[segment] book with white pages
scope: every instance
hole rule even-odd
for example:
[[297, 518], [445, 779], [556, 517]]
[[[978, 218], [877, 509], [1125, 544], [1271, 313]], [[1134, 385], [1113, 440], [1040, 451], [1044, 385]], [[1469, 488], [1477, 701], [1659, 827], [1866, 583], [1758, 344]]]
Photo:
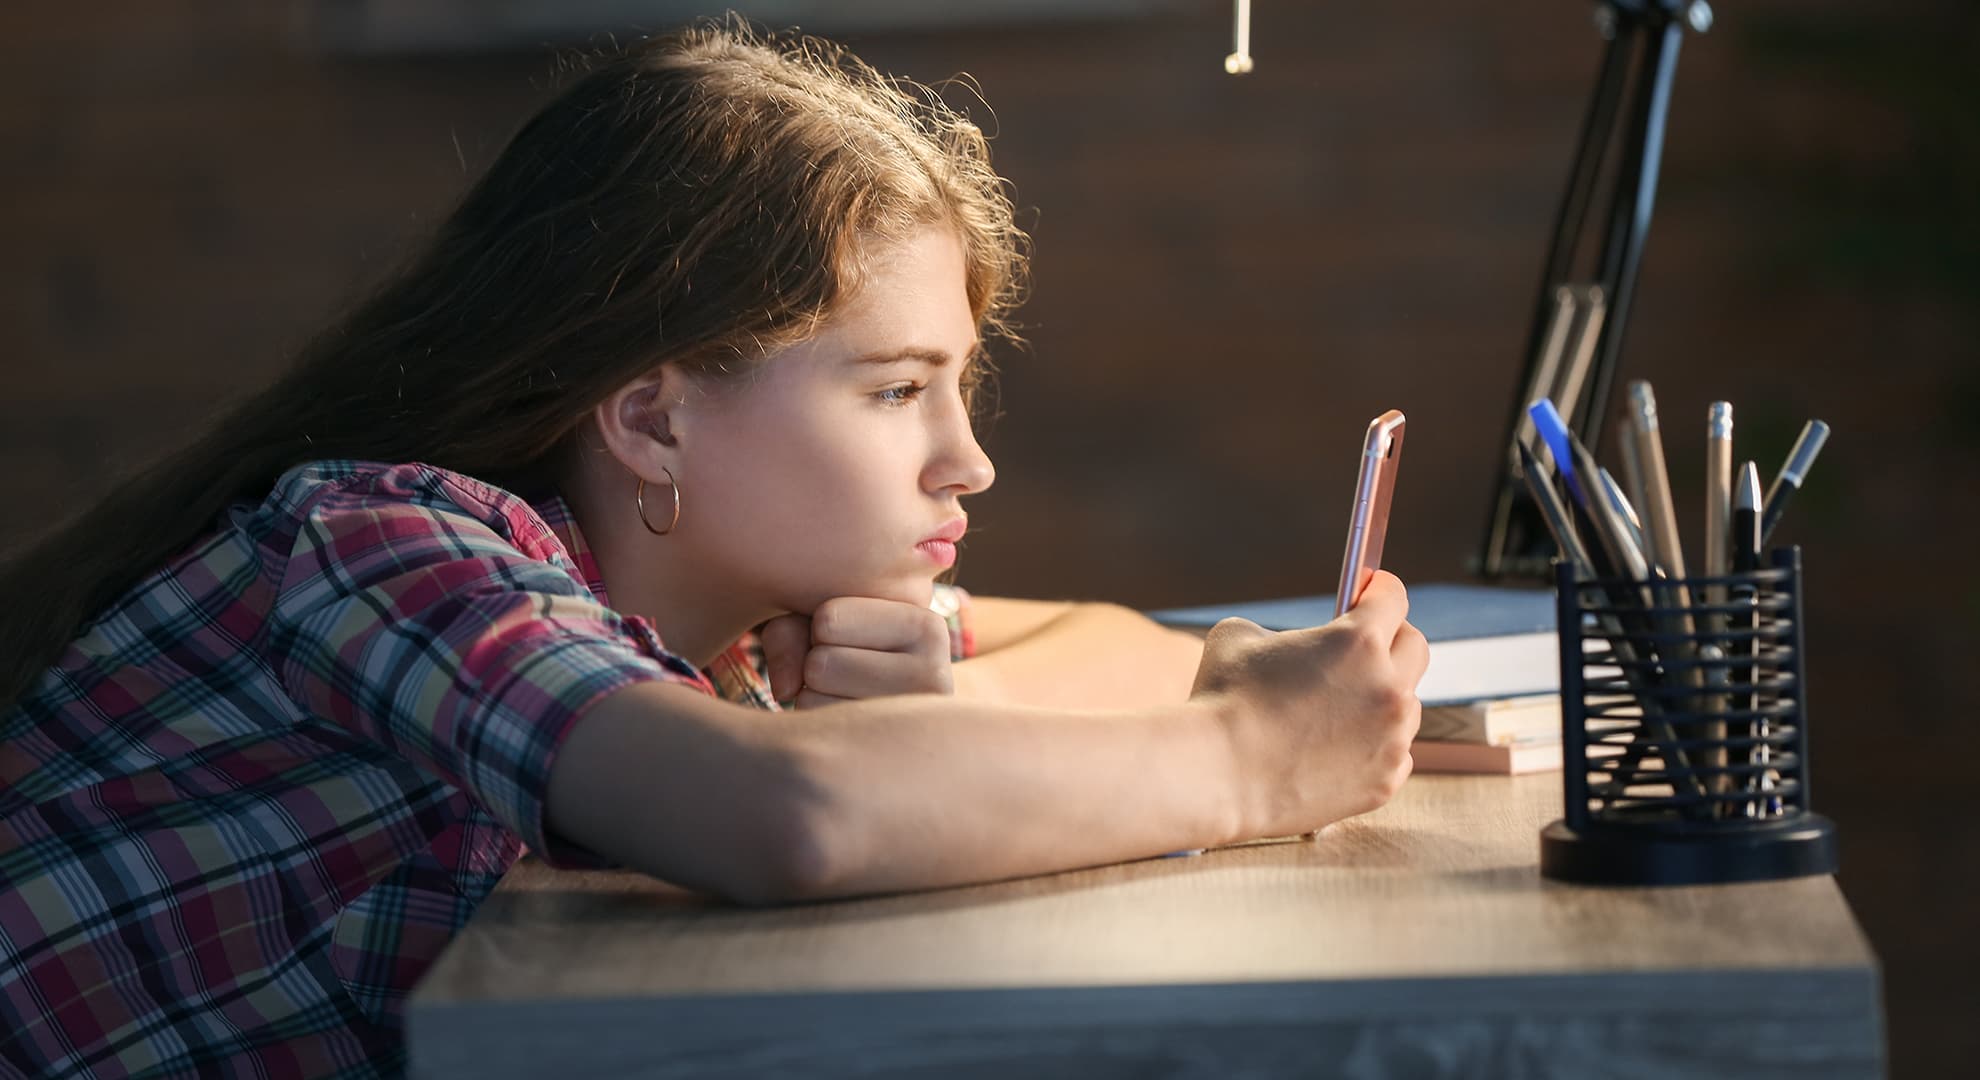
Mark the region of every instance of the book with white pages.
[[1510, 775], [1561, 770], [1563, 763], [1563, 748], [1559, 740], [1498, 745], [1418, 739], [1410, 748], [1416, 773], [1473, 773]]
[[1428, 706], [1423, 707], [1418, 739], [1505, 746], [1560, 740], [1562, 711], [1559, 694], [1550, 693]]
[[[1416, 692], [1426, 707], [1484, 700], [1559, 693], [1559, 648], [1556, 630], [1556, 599], [1552, 590], [1440, 583], [1409, 586], [1410, 620], [1430, 641], [1430, 665]], [[1205, 629], [1225, 617], [1244, 617], [1268, 629], [1285, 630], [1321, 625], [1333, 619], [1334, 598], [1330, 594], [1153, 611], [1149, 617], [1169, 626]]]

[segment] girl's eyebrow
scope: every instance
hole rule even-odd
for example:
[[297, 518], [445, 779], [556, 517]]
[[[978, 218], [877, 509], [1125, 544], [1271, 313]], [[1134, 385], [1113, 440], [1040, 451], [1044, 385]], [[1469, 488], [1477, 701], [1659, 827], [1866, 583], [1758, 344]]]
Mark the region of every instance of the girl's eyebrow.
[[[938, 367], [951, 363], [952, 357], [948, 352], [939, 349], [910, 346], [902, 349], [877, 351], [852, 358], [846, 362], [852, 366], [919, 362]], [[965, 363], [978, 359], [984, 350], [980, 341], [972, 346], [965, 358]]]

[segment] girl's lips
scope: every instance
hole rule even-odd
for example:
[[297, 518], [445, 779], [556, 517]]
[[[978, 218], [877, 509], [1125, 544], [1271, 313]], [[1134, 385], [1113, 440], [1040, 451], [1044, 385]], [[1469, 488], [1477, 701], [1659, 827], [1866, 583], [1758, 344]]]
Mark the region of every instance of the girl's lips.
[[926, 537], [924, 541], [944, 541], [952, 543], [960, 541], [966, 532], [968, 519], [959, 517], [948, 522], [930, 536]]
[[945, 568], [953, 566], [956, 560], [956, 547], [954, 543], [946, 540], [933, 539], [923, 541], [914, 546], [937, 565]]

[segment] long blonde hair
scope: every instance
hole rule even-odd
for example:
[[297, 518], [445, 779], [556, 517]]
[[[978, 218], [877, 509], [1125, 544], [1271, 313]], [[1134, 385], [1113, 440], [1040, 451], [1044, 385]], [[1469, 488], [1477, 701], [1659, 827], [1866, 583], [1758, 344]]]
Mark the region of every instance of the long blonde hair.
[[760, 33], [732, 18], [649, 39], [597, 61], [523, 126], [430, 240], [388, 281], [307, 346], [280, 380], [236, 407], [199, 440], [127, 479], [96, 505], [0, 567], [0, 710], [14, 703], [94, 616], [208, 530], [231, 501], [261, 498], [287, 468], [323, 458], [429, 462], [536, 498], [551, 489], [583, 417], [616, 388], [665, 362], [715, 377], [740, 374], [767, 352], [811, 334], [858, 285], [855, 246], [869, 238], [899, 238], [929, 222], [954, 226], [963, 242], [969, 303], [985, 335], [1005, 334], [1024, 285], [1027, 243], [981, 131], [927, 88], [884, 76], [830, 42]]

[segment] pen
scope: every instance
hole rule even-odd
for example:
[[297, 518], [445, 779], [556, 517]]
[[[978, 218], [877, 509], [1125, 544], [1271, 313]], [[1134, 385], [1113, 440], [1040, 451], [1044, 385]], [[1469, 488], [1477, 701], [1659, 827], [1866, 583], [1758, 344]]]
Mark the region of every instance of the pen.
[[[1654, 566], [1660, 567], [1672, 582], [1657, 589], [1662, 605], [1673, 611], [1665, 626], [1674, 641], [1665, 659], [1679, 670], [1678, 683], [1693, 692], [1690, 702], [1721, 703], [1716, 696], [1699, 697], [1707, 679], [1694, 646], [1695, 623], [1689, 611], [1692, 601], [1689, 587], [1682, 583], [1687, 571], [1664, 454], [1659, 420], [1652, 384], [1637, 379], [1628, 385], [1627, 435], [1620, 441], [1635, 452], [1626, 456], [1640, 472], [1641, 501], [1646, 549]], [[1706, 722], [1703, 734], [1712, 747], [1704, 754], [1706, 767], [1722, 771], [1726, 764], [1724, 722], [1715, 720]], [[1720, 771], [1714, 773], [1708, 786], [1717, 794], [1731, 788], [1731, 777]]]
[[[1731, 473], [1732, 405], [1720, 400], [1708, 406], [1706, 458], [1704, 571], [1707, 577], [1722, 578], [1729, 572]], [[1723, 584], [1708, 584], [1703, 587], [1705, 610], [1699, 627], [1709, 638], [1724, 633], [1727, 619], [1719, 609], [1725, 604], [1726, 588]], [[1710, 756], [1716, 761], [1728, 765], [1730, 756], [1725, 745], [1726, 727], [1715, 721], [1707, 726], [1707, 734], [1719, 740], [1722, 748]], [[1707, 712], [1725, 712], [1735, 705], [1729, 693], [1712, 694], [1712, 707]], [[1713, 687], [1723, 687], [1731, 681], [1729, 670], [1720, 666], [1709, 673]], [[1716, 649], [1725, 660], [1732, 649], [1731, 642], [1721, 642]], [[1722, 773], [1722, 787], [1730, 787], [1734, 777]]]
[[1568, 489], [1570, 496], [1585, 507], [1587, 503], [1587, 497], [1580, 483], [1570, 445], [1572, 437], [1553, 402], [1545, 397], [1532, 401], [1527, 410], [1536, 430], [1551, 454], [1553, 461]]
[[1733, 490], [1731, 524], [1732, 570], [1737, 573], [1747, 573], [1757, 569], [1761, 538], [1761, 501], [1757, 464], [1748, 460], [1741, 467]]
[[[1606, 565], [1605, 576], [1643, 583], [1635, 588], [1619, 581], [1610, 591], [1610, 599], [1619, 611], [1614, 621], [1604, 626], [1643, 712], [1644, 725], [1667, 753], [1667, 772], [1686, 778], [1702, 797], [1709, 787], [1694, 770], [1692, 753], [1684, 747], [1682, 738], [1664, 717], [1656, 643], [1659, 626], [1647, 609], [1626, 617], [1621, 612], [1630, 608], [1648, 609], [1656, 605], [1648, 586], [1649, 566], [1637, 544], [1631, 538], [1621, 509], [1628, 504], [1608, 473], [1599, 467], [1585, 447], [1569, 433], [1566, 438], [1577, 469], [1600, 494], [1581, 507], [1594, 539], [1591, 556]], [[1631, 745], [1632, 760], [1639, 758], [1646, 744]]]
[[1524, 441], [1515, 441], [1515, 448], [1521, 462], [1523, 476], [1561, 555], [1582, 573], [1592, 575], [1594, 570], [1558, 493], [1546, 477], [1547, 470]]
[[1650, 556], [1642, 523], [1632, 502], [1606, 468], [1599, 468], [1598, 472], [1602, 482], [1601, 486], [1613, 511], [1624, 528], [1623, 533], [1634, 547], [1636, 558], [1644, 564], [1643, 577], [1650, 577], [1654, 568], [1654, 562]]
[[1649, 577], [1648, 565], [1640, 549], [1630, 536], [1628, 523], [1621, 513], [1617, 500], [1622, 498], [1611, 477], [1597, 465], [1585, 447], [1574, 439], [1570, 444], [1577, 470], [1588, 480], [1585, 510], [1594, 526], [1597, 544], [1605, 550], [1616, 575], [1635, 581], [1644, 581]]
[[1790, 501], [1802, 485], [1806, 473], [1825, 443], [1830, 430], [1826, 423], [1817, 418], [1806, 423], [1765, 497], [1760, 523], [1760, 545], [1764, 548]]
[[[1766, 744], [1768, 725], [1757, 713], [1760, 705], [1759, 686], [1758, 585], [1741, 585], [1739, 591], [1751, 605], [1737, 616], [1738, 628], [1746, 633], [1740, 647], [1745, 686], [1740, 695], [1739, 708], [1749, 716], [1748, 731], [1751, 741], [1744, 755], [1746, 764], [1754, 770], [1747, 773], [1745, 786], [1748, 791], [1760, 790], [1760, 776], [1770, 756]], [[1733, 496], [1731, 542], [1734, 572], [1748, 575], [1757, 569], [1761, 537], [1761, 494], [1757, 465], [1749, 460], [1740, 468]], [[1746, 817], [1760, 816], [1760, 804], [1750, 801], [1745, 805]]]
[[1630, 505], [1630, 495], [1623, 495], [1622, 488], [1604, 467], [1596, 466], [1596, 476], [1602, 477], [1602, 494], [1607, 500], [1617, 538], [1628, 542], [1621, 546], [1624, 566], [1637, 581], [1649, 581], [1651, 577], [1651, 563], [1648, 550], [1643, 547], [1643, 523], [1636, 517], [1634, 505]]
[[[1571, 444], [1583, 474], [1597, 476], [1602, 494], [1601, 505], [1589, 507], [1596, 531], [1610, 549], [1616, 574], [1644, 584], [1633, 590], [1622, 590], [1616, 596], [1618, 602], [1641, 606], [1643, 612], [1631, 621], [1642, 638], [1634, 650], [1635, 657], [1651, 665], [1643, 674], [1644, 681], [1657, 681], [1669, 676], [1666, 661], [1676, 657], [1661, 655], [1669, 648], [1654, 635], [1667, 631], [1669, 620], [1654, 613], [1658, 599], [1650, 585], [1655, 573], [1642, 548], [1642, 536], [1636, 522], [1636, 514], [1610, 472], [1597, 466], [1585, 447], [1576, 440]], [[1674, 756], [1684, 765], [1688, 756], [1674, 747]], [[1672, 733], [1674, 739], [1682, 736]]]
[[[1720, 400], [1711, 404], [1708, 410], [1705, 527], [1705, 574], [1710, 577], [1723, 577], [1728, 573], [1730, 560], [1730, 507], [1732, 476], [1732, 405]], [[1706, 585], [1706, 600], [1709, 605], [1724, 604], [1725, 592], [1723, 585]], [[1712, 625], [1720, 625], [1720, 618], [1711, 614]]]
[[[1618, 577], [1605, 561], [1600, 566], [1584, 545], [1570, 518], [1570, 510], [1580, 512], [1580, 503], [1565, 506], [1546, 476], [1548, 470], [1524, 441], [1515, 443], [1529, 490], [1562, 556], [1583, 578]], [[1643, 725], [1670, 739], [1672, 729], [1658, 717], [1664, 712], [1655, 690], [1646, 684], [1653, 676], [1629, 633], [1616, 613], [1632, 603], [1613, 587], [1603, 587], [1615, 609], [1596, 613], [1596, 624], [1622, 664], [1622, 674], [1643, 708]], [[1586, 512], [1579, 515], [1588, 522]]]
[[1644, 471], [1638, 446], [1634, 439], [1626, 435], [1617, 439], [1622, 456], [1623, 476], [1627, 498], [1632, 507], [1645, 507], [1645, 517], [1638, 522], [1638, 541], [1653, 569], [1660, 565], [1655, 538], [1648, 526], [1647, 511], [1648, 500], [1646, 495]]
[[[1686, 570], [1665, 461], [1655, 401], [1651, 386], [1647, 381], [1637, 380], [1629, 385], [1629, 427], [1642, 475], [1643, 498], [1639, 506], [1645, 518], [1645, 532], [1658, 564], [1673, 578], [1684, 579]], [[1678, 607], [1689, 607], [1688, 590], [1680, 585], [1674, 598]]]
[[[1725, 663], [1725, 649], [1719, 644], [1705, 643], [1698, 646], [1696, 654], [1698, 666], [1692, 670], [1700, 676], [1689, 685], [1698, 691], [1710, 686], [1710, 692], [1695, 693], [1692, 697], [1700, 714], [1710, 717], [1722, 716], [1728, 703], [1723, 689], [1729, 678]], [[1723, 719], [1713, 719], [1706, 723], [1706, 738], [1717, 745], [1707, 753], [1708, 763], [1714, 770], [1709, 788], [1716, 793], [1727, 792], [1733, 785], [1733, 778], [1727, 770], [1728, 756], [1725, 740], [1725, 725]], [[1730, 809], [1725, 803], [1715, 803], [1711, 806], [1711, 817], [1724, 817]]]

